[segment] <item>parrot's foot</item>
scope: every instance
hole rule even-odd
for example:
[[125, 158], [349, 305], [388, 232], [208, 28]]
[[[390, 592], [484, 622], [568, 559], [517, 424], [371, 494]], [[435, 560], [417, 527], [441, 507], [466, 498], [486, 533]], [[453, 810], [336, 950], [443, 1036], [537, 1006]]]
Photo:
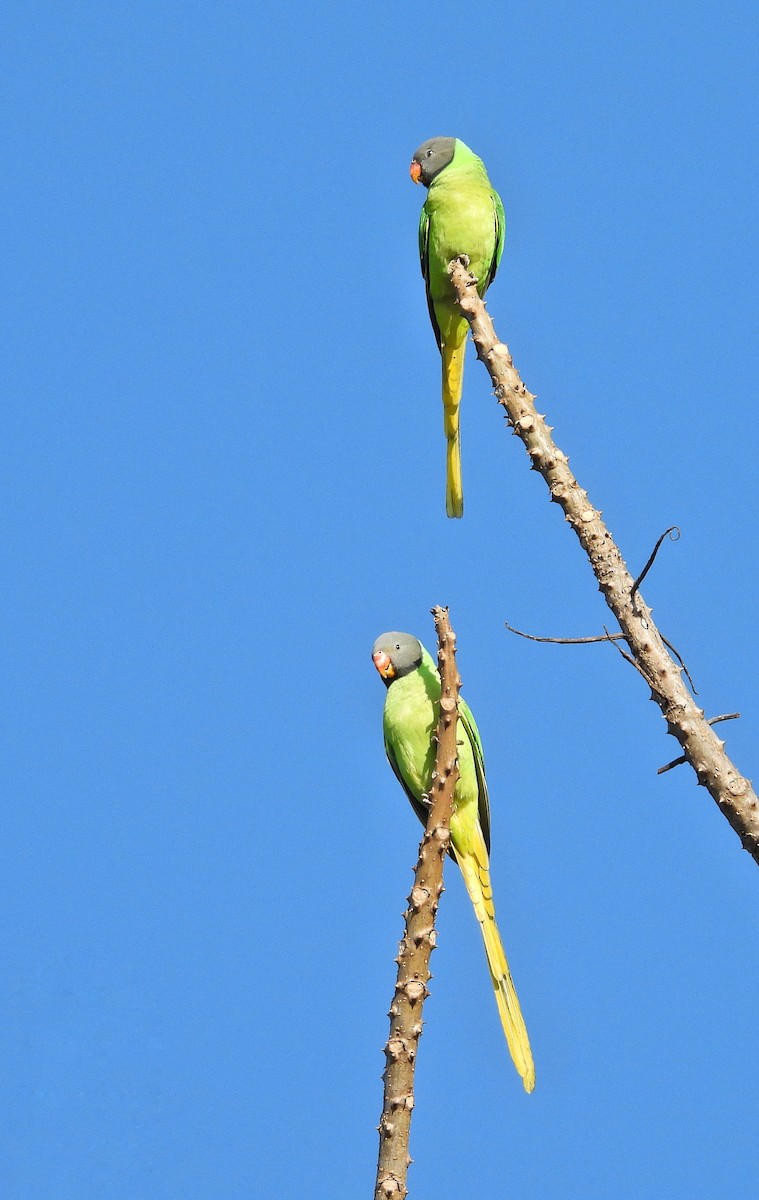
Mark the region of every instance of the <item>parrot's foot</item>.
[[428, 793], [423, 793], [420, 798], [420, 802], [423, 807], [431, 811], [432, 805], [432, 800]]

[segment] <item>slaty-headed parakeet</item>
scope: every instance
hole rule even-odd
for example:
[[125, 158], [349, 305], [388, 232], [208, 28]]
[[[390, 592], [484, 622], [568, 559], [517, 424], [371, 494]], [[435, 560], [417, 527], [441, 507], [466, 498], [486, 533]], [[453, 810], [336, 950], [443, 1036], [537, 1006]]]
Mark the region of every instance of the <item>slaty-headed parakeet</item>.
[[[527, 1031], [496, 923], [489, 869], [490, 814], [481, 740], [472, 713], [464, 700], [459, 698], [459, 717], [457, 729], [459, 776], [456, 786], [450, 827], [452, 856], [460, 866], [481, 930], [499, 1014], [513, 1060], [527, 1093], [535, 1086], [535, 1070]], [[436, 758], [434, 736], [438, 721], [441, 688], [437, 667], [418, 639], [407, 633], [389, 632], [378, 637], [373, 648], [373, 660], [387, 687], [383, 716], [385, 750], [391, 766], [422, 823], [426, 825], [429, 808], [427, 799]]]
[[462, 255], [468, 256], [470, 269], [478, 281], [478, 292], [482, 297], [495, 277], [502, 253], [505, 235], [505, 215], [501, 199], [491, 185], [483, 162], [461, 140], [451, 137], [435, 137], [423, 143], [414, 153], [409, 172], [415, 183], [423, 183], [428, 189], [419, 224], [419, 252], [431, 322], [442, 357], [442, 388], [447, 455], [446, 509], [448, 517], [462, 517], [463, 503], [459, 435], [459, 408], [463, 384], [463, 372], [468, 323], [455, 303], [455, 295], [448, 273], [449, 262]]

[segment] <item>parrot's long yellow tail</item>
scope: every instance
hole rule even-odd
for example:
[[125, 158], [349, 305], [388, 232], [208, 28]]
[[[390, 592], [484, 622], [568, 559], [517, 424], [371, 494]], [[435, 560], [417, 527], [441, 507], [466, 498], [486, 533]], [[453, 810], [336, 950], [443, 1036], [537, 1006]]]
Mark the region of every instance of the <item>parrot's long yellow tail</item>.
[[442, 345], [442, 393], [444, 412], [444, 427], [447, 443], [446, 509], [448, 517], [463, 517], [463, 494], [460, 453], [459, 424], [459, 408], [463, 387], [463, 374], [468, 324], [464, 321], [463, 336], [452, 338]]
[[514, 1064], [521, 1078], [526, 1092], [532, 1092], [535, 1085], [535, 1068], [526, 1027], [495, 919], [487, 853], [484, 840], [474, 853], [470, 852], [465, 855], [457, 851], [458, 862], [481, 929], [500, 1018]]

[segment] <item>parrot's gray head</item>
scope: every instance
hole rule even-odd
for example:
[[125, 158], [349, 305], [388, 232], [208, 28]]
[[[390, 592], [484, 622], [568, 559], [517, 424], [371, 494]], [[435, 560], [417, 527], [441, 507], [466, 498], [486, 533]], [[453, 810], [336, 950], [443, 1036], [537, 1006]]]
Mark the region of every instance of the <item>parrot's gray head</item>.
[[372, 656], [375, 666], [383, 679], [388, 686], [395, 679], [403, 676], [417, 669], [422, 662], [423, 648], [420, 642], [410, 634], [398, 632], [388, 632], [379, 636], [374, 643]]
[[424, 142], [414, 153], [410, 167], [410, 173], [412, 180], [416, 183], [422, 182], [428, 188], [435, 178], [453, 159], [457, 139], [450, 137], [435, 137]]

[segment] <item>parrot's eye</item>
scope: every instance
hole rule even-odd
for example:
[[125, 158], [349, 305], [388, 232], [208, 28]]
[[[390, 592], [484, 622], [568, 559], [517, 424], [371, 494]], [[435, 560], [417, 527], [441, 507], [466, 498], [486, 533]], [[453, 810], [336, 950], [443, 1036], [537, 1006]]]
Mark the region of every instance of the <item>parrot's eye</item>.
[[396, 644], [395, 648], [396, 650], [400, 650], [400, 644]]
[[433, 152], [431, 151], [433, 150], [429, 149], [428, 150], [426, 153], [426, 157], [429, 158], [431, 157]]

